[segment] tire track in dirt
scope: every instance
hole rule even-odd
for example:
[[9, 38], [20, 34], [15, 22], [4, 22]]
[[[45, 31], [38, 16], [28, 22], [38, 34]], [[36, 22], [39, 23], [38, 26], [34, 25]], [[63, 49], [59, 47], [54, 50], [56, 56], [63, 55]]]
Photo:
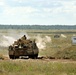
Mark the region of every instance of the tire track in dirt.
[[51, 62], [56, 63], [54, 62], [67, 63], [76, 63], [76, 61], [75, 60], [67, 59], [51, 59], [50, 57], [46, 57], [42, 56], [43, 57], [39, 57], [36, 59], [24, 58], [23, 57], [18, 59], [10, 59], [8, 55], [4, 55], [4, 59], [0, 59], [0, 60], [7, 61], [16, 61], [14, 62], [22, 61], [20, 62], [27, 61], [40, 61], [47, 62]]

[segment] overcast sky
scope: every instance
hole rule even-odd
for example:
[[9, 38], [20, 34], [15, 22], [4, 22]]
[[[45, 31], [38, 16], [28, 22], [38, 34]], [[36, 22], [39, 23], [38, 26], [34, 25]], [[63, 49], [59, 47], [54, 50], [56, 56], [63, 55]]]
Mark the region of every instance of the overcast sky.
[[42, 24], [47, 25], [53, 25], [51, 24], [55, 25], [59, 24], [60, 25], [65, 25], [63, 24], [67, 25], [71, 24], [69, 25], [75, 25], [76, 23], [76, 0], [0, 0], [0, 24], [20, 24], [18, 25], [24, 24], [28, 24], [32, 25], [35, 24], [33, 25], [37, 24], [44, 25]]

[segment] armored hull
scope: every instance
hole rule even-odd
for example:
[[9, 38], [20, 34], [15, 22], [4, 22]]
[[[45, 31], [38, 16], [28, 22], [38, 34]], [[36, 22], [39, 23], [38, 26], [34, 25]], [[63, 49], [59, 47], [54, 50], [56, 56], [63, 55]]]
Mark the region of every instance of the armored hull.
[[18, 41], [15, 41], [13, 45], [9, 46], [8, 51], [9, 51], [9, 55], [10, 59], [15, 59], [20, 57], [21, 56], [28, 56], [29, 58], [33, 58], [33, 59], [38, 57], [39, 50], [35, 42], [36, 41], [26, 40], [19, 39]]

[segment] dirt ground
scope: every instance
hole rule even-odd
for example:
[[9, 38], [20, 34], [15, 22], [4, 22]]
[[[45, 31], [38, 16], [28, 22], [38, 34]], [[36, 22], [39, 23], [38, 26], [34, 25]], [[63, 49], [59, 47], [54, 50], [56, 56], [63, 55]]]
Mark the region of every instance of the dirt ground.
[[69, 59], [52, 59], [48, 57], [45, 57], [41, 56], [43, 57], [40, 56], [36, 59], [32, 59], [25, 57], [21, 57], [18, 59], [10, 59], [8, 55], [4, 55], [2, 60], [1, 58], [0, 60], [3, 61], [16, 61], [14, 62], [21, 61], [40, 61], [47, 62], [51, 62], [56, 63], [54, 62], [67, 63], [76, 63], [76, 61]]

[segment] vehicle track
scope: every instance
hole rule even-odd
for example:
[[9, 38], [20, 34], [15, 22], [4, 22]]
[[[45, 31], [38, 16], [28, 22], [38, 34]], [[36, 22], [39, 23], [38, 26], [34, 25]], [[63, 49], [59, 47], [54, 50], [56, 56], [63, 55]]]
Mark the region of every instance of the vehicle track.
[[40, 56], [36, 59], [24, 58], [23, 57], [18, 59], [11, 59], [7, 56], [9, 55], [5, 55], [4, 59], [1, 60], [7, 61], [6, 60], [11, 61], [15, 61], [15, 62], [20, 61], [24, 62], [22, 61], [38, 61], [49, 62], [53, 62], [54, 64], [54, 62], [67, 63], [76, 63], [76, 61], [75, 60], [67, 59], [56, 59], [54, 58], [41, 56], [40, 58]]

